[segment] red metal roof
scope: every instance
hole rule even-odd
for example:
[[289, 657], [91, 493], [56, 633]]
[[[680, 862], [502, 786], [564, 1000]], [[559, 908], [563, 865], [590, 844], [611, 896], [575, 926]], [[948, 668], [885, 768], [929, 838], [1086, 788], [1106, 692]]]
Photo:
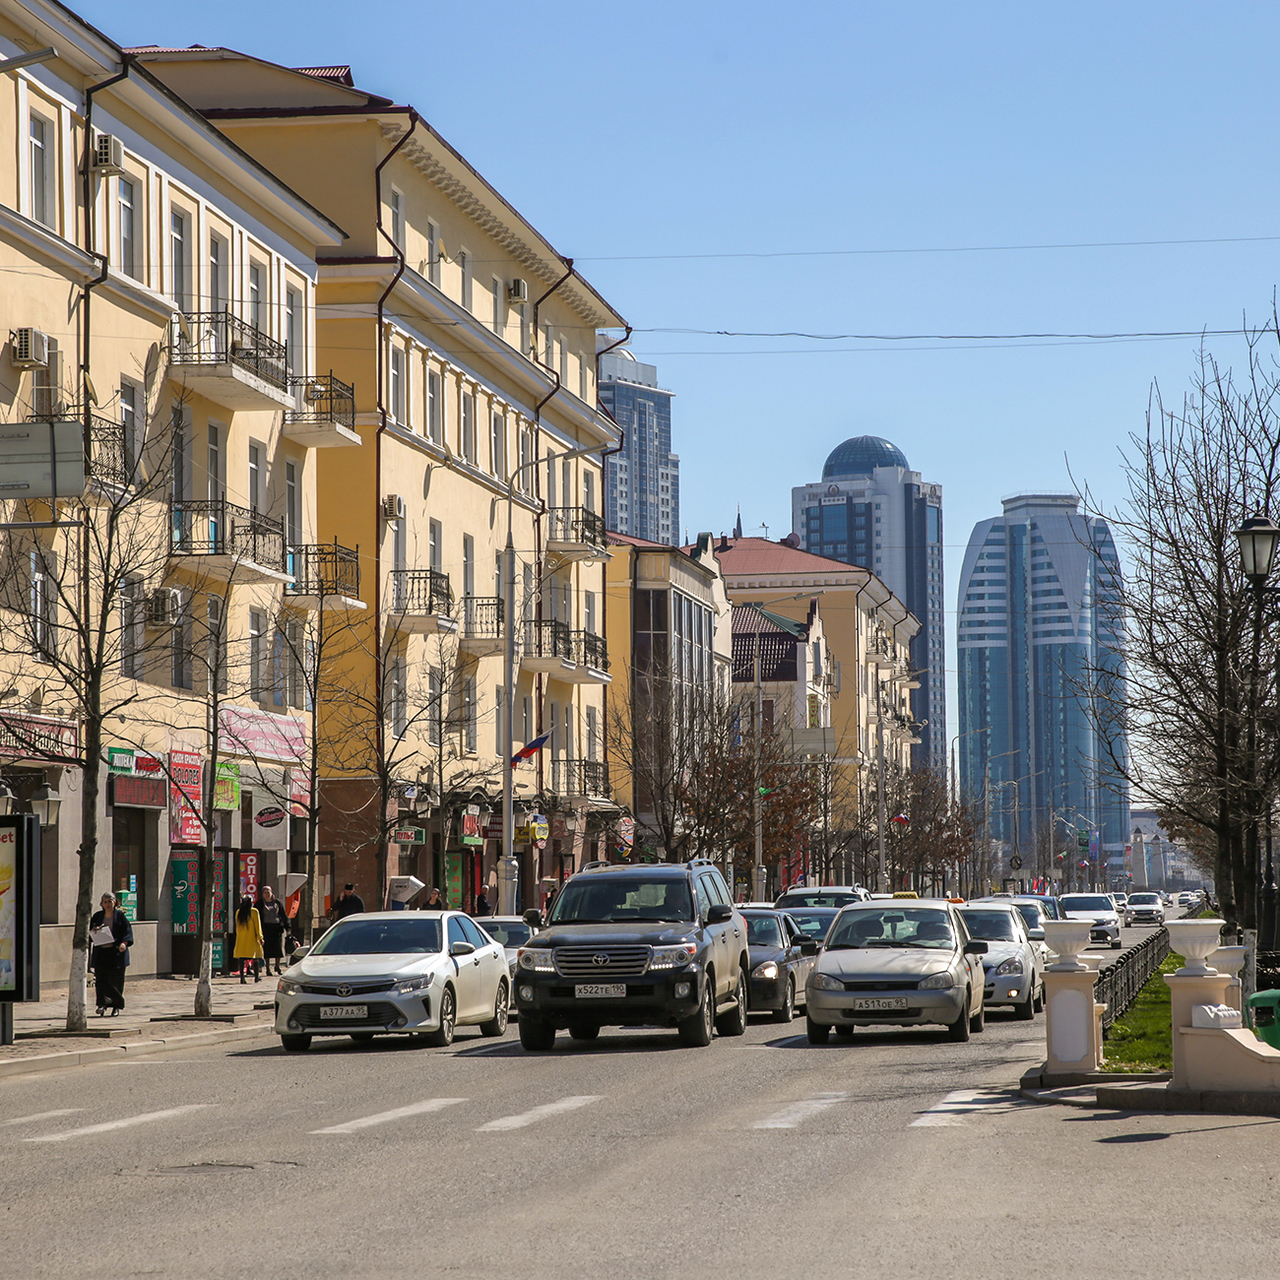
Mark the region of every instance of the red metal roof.
[[817, 555], [782, 543], [761, 538], [745, 537], [740, 539], [729, 539], [715, 545], [716, 554], [724, 574], [749, 574], [794, 573], [811, 575], [816, 573], [869, 574], [869, 570], [830, 558]]
[[346, 87], [354, 87], [354, 81], [350, 65], [335, 65], [315, 67], [295, 67], [291, 70], [317, 78], [336, 82]]

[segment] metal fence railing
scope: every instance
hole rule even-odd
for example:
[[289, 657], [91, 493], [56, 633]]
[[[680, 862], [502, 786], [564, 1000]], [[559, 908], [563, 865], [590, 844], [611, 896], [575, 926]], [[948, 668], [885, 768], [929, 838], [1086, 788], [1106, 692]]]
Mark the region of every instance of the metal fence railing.
[[1141, 989], [1170, 953], [1170, 937], [1167, 929], [1162, 928], [1149, 935], [1134, 947], [1125, 952], [1115, 964], [1102, 971], [1095, 987], [1095, 1001], [1106, 1006], [1102, 1015], [1102, 1026], [1104, 1034], [1132, 1005]]

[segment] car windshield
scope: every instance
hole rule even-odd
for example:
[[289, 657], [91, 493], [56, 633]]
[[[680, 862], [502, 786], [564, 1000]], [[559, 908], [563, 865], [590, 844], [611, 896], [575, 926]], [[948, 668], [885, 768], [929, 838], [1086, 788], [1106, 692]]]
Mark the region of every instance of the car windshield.
[[865, 948], [907, 948], [950, 949], [954, 948], [954, 937], [950, 922], [945, 912], [931, 909], [874, 909], [845, 913], [825, 942], [826, 950]]
[[1129, 897], [1129, 904], [1133, 906], [1146, 905], [1156, 905], [1160, 901], [1157, 895], [1153, 894], [1137, 894]]
[[1064, 911], [1098, 911], [1115, 912], [1115, 904], [1110, 898], [1102, 895], [1066, 895], [1060, 900]]
[[549, 924], [580, 923], [609, 923], [629, 921], [656, 922], [686, 922], [695, 919], [689, 887], [685, 878], [657, 878], [645, 880], [628, 877], [596, 877], [589, 875], [567, 882], [554, 902]]
[[481, 927], [493, 940], [506, 948], [512, 948], [524, 945], [531, 936], [531, 929], [528, 924], [521, 922], [500, 922], [485, 918]]
[[780, 924], [776, 917], [746, 915], [749, 946], [781, 948], [782, 944]]
[[1042, 928], [1042, 910], [1040, 904], [1019, 902], [1014, 904], [1023, 917], [1028, 929]]
[[840, 907], [860, 900], [857, 894], [849, 891], [836, 891], [814, 889], [792, 891], [782, 895], [774, 905], [779, 909], [788, 909], [794, 906], [825, 907]]
[[833, 908], [812, 909], [808, 910], [791, 908], [788, 913], [807, 937], [820, 941], [824, 938], [838, 912]]
[[357, 916], [337, 923], [312, 949], [310, 955], [343, 955], [431, 953], [440, 951], [441, 930], [439, 917], [424, 919], [370, 919]]
[[1061, 916], [1059, 905], [1056, 900], [1045, 900], [1041, 899], [1040, 904], [1042, 912], [1050, 919], [1059, 919]]
[[988, 941], [1017, 941], [1013, 918], [1006, 910], [996, 909], [981, 910], [977, 909], [965, 909], [961, 912], [969, 933], [973, 939]]

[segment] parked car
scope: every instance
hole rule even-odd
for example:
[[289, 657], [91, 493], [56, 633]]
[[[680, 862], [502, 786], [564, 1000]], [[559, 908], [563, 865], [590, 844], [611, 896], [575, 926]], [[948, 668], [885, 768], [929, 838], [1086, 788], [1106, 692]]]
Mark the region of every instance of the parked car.
[[1056, 920], [1064, 918], [1060, 906], [1059, 899], [1055, 896], [1044, 894], [1026, 894], [1024, 895], [1017, 895], [1018, 899], [1024, 901], [1029, 900], [1041, 902], [1045, 918]]
[[997, 902], [1015, 907], [1021, 915], [1029, 938], [1040, 960], [1041, 971], [1047, 966], [1050, 951], [1045, 940], [1044, 920], [1050, 918], [1047, 914], [1045, 899], [1028, 896], [1008, 899], [998, 899], [994, 897], [975, 899], [971, 905], [978, 905]]
[[787, 1024], [793, 1019], [797, 1002], [803, 1002], [807, 978], [818, 951], [818, 943], [807, 937], [791, 917], [781, 911], [748, 909], [741, 912], [746, 922], [751, 971], [748, 1008], [750, 1012], [772, 1011], [774, 1021]]
[[970, 938], [957, 908], [943, 899], [919, 899], [899, 903], [875, 901], [843, 907], [832, 926], [808, 981], [806, 1013], [807, 1037], [812, 1044], [825, 1043], [833, 1026], [840, 1035], [850, 1036], [856, 1026], [879, 1025], [907, 1026], [944, 1025], [953, 1040], [964, 1041], [984, 1027], [984, 976], [980, 957], [987, 953], [987, 943]]
[[1109, 895], [1077, 893], [1063, 895], [1059, 901], [1066, 919], [1087, 920], [1091, 923], [1090, 942], [1109, 942], [1113, 950], [1122, 947], [1120, 919], [1116, 905]]
[[1131, 924], [1144, 924], [1163, 925], [1165, 920], [1165, 910], [1159, 894], [1154, 892], [1140, 892], [1130, 896], [1128, 902]]
[[821, 944], [840, 909], [833, 907], [813, 907], [809, 908], [789, 908], [787, 913], [807, 937]]
[[537, 930], [520, 916], [487, 916], [477, 921], [481, 929], [504, 949], [510, 980], [514, 983], [515, 973], [519, 948], [527, 943]]
[[[746, 1029], [749, 969], [746, 922], [731, 902], [722, 874], [708, 859], [676, 864], [589, 864], [563, 884], [544, 927], [519, 951], [516, 990], [521, 1045], [527, 1050], [552, 1049], [557, 1029], [567, 1028], [575, 1040], [595, 1040], [602, 1026], [675, 1026], [683, 1044], [709, 1046], [714, 1033], [740, 1036]], [[534, 909], [524, 919], [541, 928], [542, 914]]]
[[457, 1024], [479, 1025], [483, 1034], [498, 1037], [506, 1031], [510, 988], [505, 953], [465, 914], [453, 911], [397, 911], [353, 914], [338, 921], [312, 946], [295, 950], [292, 963], [279, 980], [275, 1000], [275, 1030], [287, 1052], [306, 1051], [316, 1035], [349, 1035], [355, 1041], [369, 1041], [377, 1034], [406, 1033], [442, 1047], [451, 1044]]
[[800, 907], [841, 907], [852, 902], [868, 900], [870, 896], [866, 889], [856, 886], [813, 886], [792, 888], [780, 895], [773, 905], [780, 910], [788, 910]]
[[987, 1007], [1012, 1006], [1018, 1018], [1029, 1020], [1044, 1008], [1043, 959], [1039, 946], [1031, 940], [1019, 904], [987, 903], [962, 906], [959, 911], [971, 938], [987, 942], [987, 952], [982, 961], [985, 979], [984, 1002]]
[[1117, 912], [1123, 926], [1128, 927], [1132, 924], [1131, 915], [1128, 906], [1128, 895], [1124, 893], [1111, 893], [1109, 895], [1116, 904]]

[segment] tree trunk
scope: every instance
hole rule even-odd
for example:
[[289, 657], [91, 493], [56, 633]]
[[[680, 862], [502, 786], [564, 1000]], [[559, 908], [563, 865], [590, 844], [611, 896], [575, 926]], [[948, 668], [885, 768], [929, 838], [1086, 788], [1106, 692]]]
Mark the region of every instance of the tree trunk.
[[98, 803], [100, 791], [101, 724], [93, 719], [86, 721], [82, 773], [82, 796], [80, 860], [67, 1005], [66, 1031], [83, 1031], [87, 1028], [86, 1009], [86, 978], [89, 953], [89, 921], [93, 913], [93, 897], [98, 835]]

